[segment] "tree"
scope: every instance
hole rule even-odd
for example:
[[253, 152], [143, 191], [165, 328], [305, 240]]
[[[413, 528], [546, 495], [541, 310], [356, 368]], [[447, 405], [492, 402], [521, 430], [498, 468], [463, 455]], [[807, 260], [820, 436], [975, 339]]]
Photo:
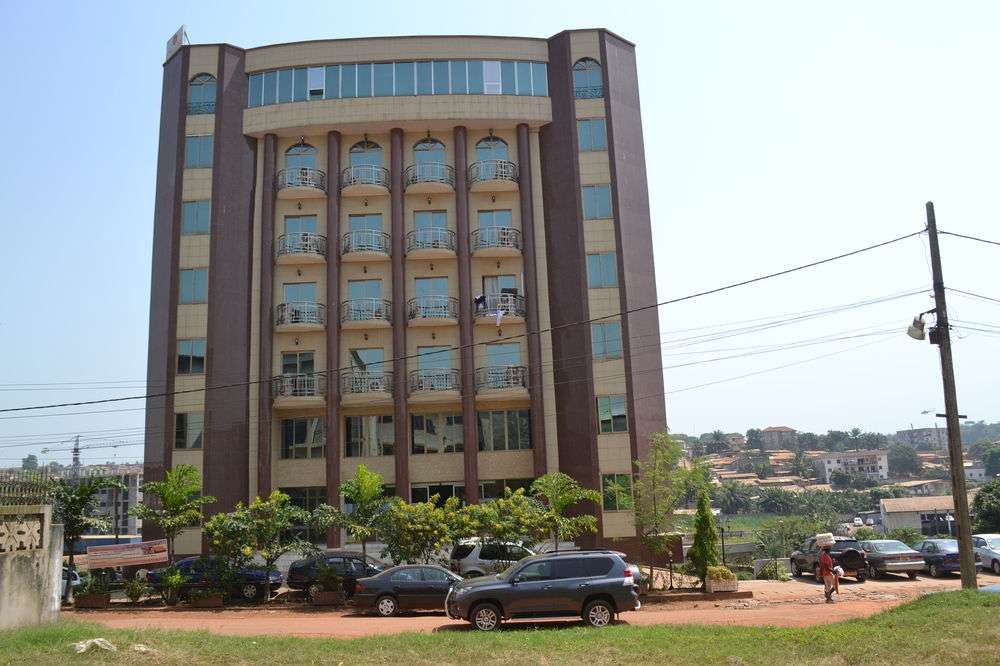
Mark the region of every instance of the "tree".
[[527, 495], [522, 487], [514, 491], [504, 488], [504, 496], [493, 500], [463, 507], [454, 522], [461, 535], [477, 537], [487, 543], [521, 542], [527, 544], [535, 543], [551, 534], [554, 528], [550, 515], [540, 501]]
[[750, 486], [734, 481], [725, 481], [714, 491], [715, 499], [722, 513], [731, 515], [749, 512], [753, 506], [753, 493]]
[[695, 574], [704, 585], [708, 567], [718, 565], [719, 559], [719, 552], [717, 544], [718, 537], [715, 518], [712, 512], [708, 491], [703, 485], [700, 491], [694, 523], [695, 533], [693, 543], [688, 553]]
[[33, 454], [30, 454], [21, 460], [21, 468], [24, 470], [35, 471], [39, 469], [38, 460], [37, 456]]
[[878, 482], [862, 474], [852, 473], [841, 470], [834, 470], [830, 475], [830, 482], [832, 487], [842, 489], [849, 489], [862, 490], [876, 486]]
[[[533, 482], [530, 489], [531, 495], [539, 499], [545, 506], [549, 521], [552, 525], [552, 536], [557, 552], [561, 538], [573, 539], [586, 532], [597, 533], [596, 516], [590, 514], [581, 514], [567, 517], [566, 512], [581, 502], [591, 502], [601, 507], [602, 494], [598, 491], [581, 487], [575, 479], [562, 472], [551, 472], [540, 477]], [[617, 489], [619, 493], [631, 499], [630, 489]]]
[[680, 443], [664, 432], [652, 434], [650, 451], [646, 459], [634, 461], [635, 470], [633, 495], [634, 499], [634, 518], [637, 532], [642, 542], [651, 553], [661, 556], [666, 553], [677, 538], [673, 533], [675, 510], [686, 494], [688, 482], [688, 472], [680, 466], [683, 455]]
[[452, 522], [447, 514], [460, 510], [460, 500], [456, 497], [449, 497], [442, 506], [438, 506], [439, 495], [435, 495], [424, 502], [405, 503], [401, 498], [392, 498], [379, 516], [378, 532], [385, 547], [380, 555], [396, 563], [406, 563], [429, 562], [451, 536], [449, 526]]
[[864, 526], [855, 528], [853, 535], [856, 540], [870, 540], [877, 539], [878, 535], [872, 527]]
[[795, 496], [792, 492], [779, 488], [762, 488], [758, 493], [757, 504], [760, 511], [767, 513], [780, 514], [782, 515], [794, 513], [798, 507], [798, 503]]
[[746, 437], [747, 447], [759, 449], [763, 451], [765, 448], [763, 433], [760, 429], [749, 429], [746, 433]]
[[815, 474], [815, 470], [813, 466], [807, 458], [804, 450], [800, 448], [795, 451], [793, 460], [789, 468], [790, 474], [804, 478], [812, 478]]
[[754, 531], [756, 552], [760, 557], [775, 558], [782, 558], [786, 557], [803, 542], [812, 535], [816, 534], [821, 523], [807, 517], [798, 516], [774, 519], [763, 523]]
[[728, 451], [729, 447], [725, 439], [725, 434], [720, 430], [716, 430], [711, 433], [707, 442], [706, 443], [706, 449], [708, 453], [720, 453]]
[[132, 508], [130, 513], [140, 520], [158, 525], [167, 541], [168, 551], [168, 562], [172, 563], [174, 558], [174, 545], [176, 537], [185, 529], [197, 525], [202, 517], [202, 510], [205, 505], [215, 502], [215, 497], [201, 495], [201, 474], [196, 467], [189, 465], [178, 465], [166, 472], [162, 481], [154, 481], [143, 484], [143, 502]]
[[920, 458], [915, 449], [908, 445], [904, 444], [895, 444], [889, 447], [887, 455], [888, 459], [889, 474], [894, 477], [919, 475], [922, 470], [922, 463]]
[[987, 451], [983, 456], [983, 461], [987, 477], [997, 477], [1000, 473], [1000, 446], [995, 446]]
[[93, 477], [73, 481], [64, 479], [54, 479], [51, 483], [54, 522], [63, 524], [63, 542], [69, 553], [69, 566], [74, 567], [74, 551], [82, 535], [91, 529], [107, 530], [111, 524], [106, 516], [98, 515], [97, 495], [103, 488], [123, 488], [122, 484], [114, 479], [102, 477]]
[[972, 507], [972, 513], [975, 517], [975, 525], [978, 532], [985, 533], [993, 533], [1000, 532], [1000, 479], [994, 479], [979, 489], [974, 499]]
[[1000, 448], [1000, 443], [987, 438], [983, 438], [974, 443], [968, 450], [968, 457], [982, 460], [988, 451], [994, 448]]
[[891, 540], [896, 540], [911, 546], [917, 542], [925, 538], [923, 534], [916, 528], [911, 528], [905, 527], [891, 530], [885, 534], [885, 538]]
[[796, 435], [797, 445], [800, 450], [814, 450], [820, 447], [819, 438], [815, 433], [809, 432], [801, 432]]
[[387, 499], [384, 494], [383, 477], [378, 473], [370, 470], [362, 464], [357, 467], [354, 477], [341, 484], [340, 490], [347, 502], [353, 505], [353, 509], [350, 513], [334, 507], [330, 509], [330, 524], [346, 529], [353, 539], [361, 543], [363, 557], [367, 562], [367, 542], [376, 535], [380, 514], [386, 506]]

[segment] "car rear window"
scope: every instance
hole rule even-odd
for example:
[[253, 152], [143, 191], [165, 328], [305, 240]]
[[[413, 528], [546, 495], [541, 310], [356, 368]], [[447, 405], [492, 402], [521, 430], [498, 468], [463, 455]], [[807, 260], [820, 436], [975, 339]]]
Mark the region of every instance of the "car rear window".
[[878, 542], [874, 542], [875, 550], [882, 553], [896, 553], [907, 552], [911, 550], [908, 546], [898, 541], [882, 541]]
[[591, 577], [602, 576], [607, 576], [612, 570], [614, 563], [611, 558], [603, 557], [585, 558], [584, 565], [586, 575]]
[[859, 541], [853, 540], [844, 540], [842, 541], [837, 541], [832, 548], [833, 551], [841, 551], [849, 549], [860, 549]]
[[453, 550], [451, 554], [451, 559], [458, 560], [466, 558], [474, 549], [474, 545], [470, 544], [458, 544]]

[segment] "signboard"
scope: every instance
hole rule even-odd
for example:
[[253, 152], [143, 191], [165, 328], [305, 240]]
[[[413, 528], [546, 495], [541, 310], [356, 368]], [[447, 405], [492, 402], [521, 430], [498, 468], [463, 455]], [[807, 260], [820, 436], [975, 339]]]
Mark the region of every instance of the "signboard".
[[165, 59], [169, 60], [172, 55], [183, 46], [186, 35], [186, 26], [182, 25], [171, 37], [167, 42], [166, 49], [166, 55]]
[[135, 543], [99, 546], [92, 546], [87, 548], [86, 563], [89, 570], [125, 566], [135, 566], [167, 562], [168, 556], [166, 539]]

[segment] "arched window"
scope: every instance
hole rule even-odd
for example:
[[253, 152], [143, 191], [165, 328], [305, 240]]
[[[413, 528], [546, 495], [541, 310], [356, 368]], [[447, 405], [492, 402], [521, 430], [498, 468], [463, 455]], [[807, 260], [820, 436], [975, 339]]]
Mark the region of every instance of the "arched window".
[[348, 153], [351, 167], [368, 165], [373, 166], [382, 166], [382, 149], [378, 144], [368, 140], [364, 140], [353, 145]]
[[445, 147], [443, 143], [435, 139], [428, 138], [420, 141], [415, 144], [413, 149], [414, 153], [414, 160], [416, 164], [441, 163], [445, 163]]
[[317, 149], [310, 145], [305, 143], [299, 143], [290, 147], [285, 154], [285, 163], [286, 169], [298, 169], [303, 168], [316, 169], [316, 159]]
[[601, 66], [596, 60], [589, 58], [584, 58], [577, 61], [573, 66], [574, 94], [577, 99], [603, 98], [603, 80]]
[[490, 136], [477, 142], [476, 147], [476, 161], [497, 160], [509, 161], [509, 152], [508, 145], [504, 140], [497, 137]]
[[188, 114], [209, 114], [215, 112], [216, 94], [216, 78], [209, 74], [205, 73], [201, 73], [193, 77], [189, 82], [188, 95]]

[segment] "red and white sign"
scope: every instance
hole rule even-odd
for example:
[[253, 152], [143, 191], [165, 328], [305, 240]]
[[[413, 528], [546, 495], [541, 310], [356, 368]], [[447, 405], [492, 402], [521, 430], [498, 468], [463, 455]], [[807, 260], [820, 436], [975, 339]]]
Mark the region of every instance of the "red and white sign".
[[164, 539], [134, 543], [87, 547], [86, 563], [88, 569], [95, 569], [154, 564], [168, 561], [167, 539]]

